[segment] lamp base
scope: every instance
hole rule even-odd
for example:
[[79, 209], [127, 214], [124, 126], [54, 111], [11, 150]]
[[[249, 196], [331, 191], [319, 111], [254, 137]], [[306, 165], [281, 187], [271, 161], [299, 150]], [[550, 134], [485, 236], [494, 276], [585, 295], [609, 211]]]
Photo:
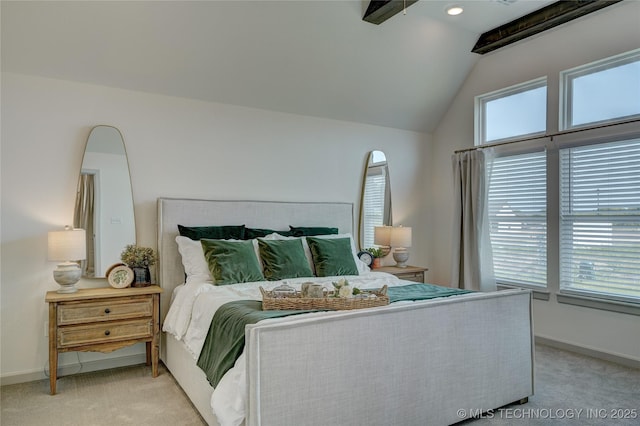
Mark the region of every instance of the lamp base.
[[395, 266], [401, 268], [406, 268], [407, 266], [407, 262], [409, 258], [409, 253], [406, 248], [396, 248], [393, 253], [393, 257], [396, 262], [397, 262]]
[[61, 285], [59, 289], [55, 292], [65, 294], [74, 293], [78, 291], [78, 289], [79, 288], [75, 287], [75, 284], [72, 284], [68, 285]]
[[74, 262], [65, 262], [58, 265], [57, 269], [53, 271], [54, 280], [62, 287], [56, 293], [73, 293], [78, 291], [75, 285], [79, 280], [81, 276], [81, 270], [78, 264]]
[[382, 245], [383, 246], [379, 246], [379, 247], [381, 251], [381, 257], [385, 257], [391, 252], [391, 248], [390, 246], [386, 246]]

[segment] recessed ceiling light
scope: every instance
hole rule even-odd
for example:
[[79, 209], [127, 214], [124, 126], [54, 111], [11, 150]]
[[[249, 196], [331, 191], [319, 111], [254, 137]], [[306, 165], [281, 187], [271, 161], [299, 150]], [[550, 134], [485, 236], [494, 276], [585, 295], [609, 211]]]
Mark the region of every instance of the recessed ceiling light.
[[448, 8], [447, 9], [446, 11], [448, 15], [453, 16], [459, 15], [463, 12], [463, 8], [459, 6], [452, 6]]

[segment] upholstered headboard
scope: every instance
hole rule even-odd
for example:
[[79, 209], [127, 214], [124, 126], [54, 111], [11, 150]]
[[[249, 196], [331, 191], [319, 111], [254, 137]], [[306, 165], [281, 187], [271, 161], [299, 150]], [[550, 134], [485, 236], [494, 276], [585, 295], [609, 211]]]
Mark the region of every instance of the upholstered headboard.
[[287, 230], [290, 226], [312, 226], [337, 227], [340, 233], [353, 233], [353, 203], [245, 201], [228, 201], [158, 198], [158, 250], [159, 254], [158, 277], [159, 284], [164, 290], [161, 306], [161, 315], [163, 319], [167, 312], [173, 289], [184, 282], [184, 271], [175, 238], [178, 234], [178, 224], [189, 226], [209, 226], [242, 225], [254, 228], [265, 228], [277, 230]]

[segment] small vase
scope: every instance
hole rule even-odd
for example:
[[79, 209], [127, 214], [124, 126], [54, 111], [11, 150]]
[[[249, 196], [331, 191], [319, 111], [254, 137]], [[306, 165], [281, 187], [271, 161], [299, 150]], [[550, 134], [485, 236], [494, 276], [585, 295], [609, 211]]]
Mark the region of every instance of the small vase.
[[373, 269], [380, 268], [381, 264], [381, 259], [379, 258], [374, 258], [373, 260], [372, 267]]
[[134, 273], [134, 280], [131, 285], [133, 287], [145, 287], [151, 285], [151, 279], [149, 267], [133, 267], [132, 269]]

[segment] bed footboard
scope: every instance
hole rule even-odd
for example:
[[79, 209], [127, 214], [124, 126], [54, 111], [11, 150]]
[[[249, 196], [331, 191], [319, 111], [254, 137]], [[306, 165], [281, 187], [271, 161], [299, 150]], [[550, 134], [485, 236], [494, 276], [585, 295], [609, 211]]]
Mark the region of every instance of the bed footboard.
[[459, 422], [471, 413], [488, 411], [533, 395], [533, 351], [530, 292], [525, 290], [507, 290], [391, 306], [379, 310], [363, 310], [313, 319], [305, 318], [284, 322], [278, 320], [256, 324], [247, 328], [246, 352], [247, 356], [248, 404], [247, 425], [354, 425], [444, 425]]

